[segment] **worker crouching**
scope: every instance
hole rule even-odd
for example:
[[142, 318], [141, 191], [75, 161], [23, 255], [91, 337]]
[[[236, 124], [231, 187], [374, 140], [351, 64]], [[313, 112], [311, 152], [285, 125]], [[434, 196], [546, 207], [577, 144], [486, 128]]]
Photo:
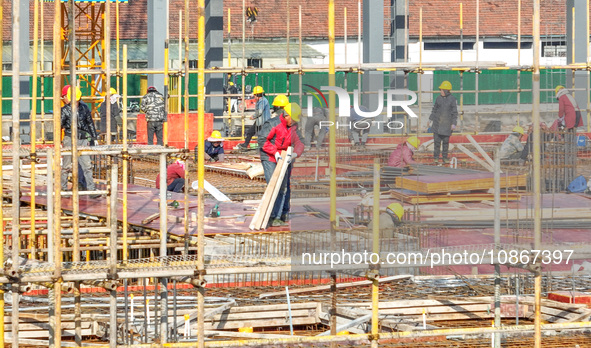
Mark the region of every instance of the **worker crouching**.
[[220, 131], [214, 130], [211, 135], [205, 142], [204, 147], [205, 152], [204, 157], [205, 155], [205, 160], [212, 162], [223, 162], [225, 157], [224, 153], [224, 149], [222, 144], [225, 139], [221, 136]]
[[[395, 228], [400, 227], [403, 223], [404, 210], [403, 206], [399, 203], [392, 203], [387, 206], [386, 211], [379, 215], [378, 219], [380, 234], [382, 238], [392, 238], [394, 233]], [[368, 228], [371, 232], [375, 219], [369, 223]]]
[[419, 140], [416, 136], [412, 136], [407, 139], [405, 143], [399, 144], [395, 150], [391, 154], [388, 160], [388, 166], [401, 168], [406, 166], [410, 164], [416, 163], [413, 158], [415, 152], [418, 148], [420, 144]]
[[[178, 193], [182, 193], [186, 182], [185, 177], [185, 162], [180, 159], [176, 159], [173, 163], [168, 166], [166, 171], [167, 175], [166, 182], [167, 187], [167, 191]], [[160, 190], [160, 174], [158, 174], [156, 178], [156, 188]]]

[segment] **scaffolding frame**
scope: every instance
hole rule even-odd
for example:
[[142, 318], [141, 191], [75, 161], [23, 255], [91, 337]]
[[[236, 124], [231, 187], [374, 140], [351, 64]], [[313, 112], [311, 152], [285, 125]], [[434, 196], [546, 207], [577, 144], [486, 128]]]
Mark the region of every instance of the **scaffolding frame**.
[[[454, 67], [444, 64], [409, 63], [341, 65], [334, 64], [334, 0], [329, 0], [329, 67], [301, 65], [291, 66], [287, 65], [269, 69], [230, 68], [204, 69], [205, 35], [204, 0], [199, 0], [197, 4], [198, 15], [198, 43], [199, 67], [191, 71], [186, 63], [184, 74], [197, 73], [199, 90], [196, 95], [199, 99], [198, 117], [199, 123], [198, 143], [203, 144], [204, 101], [209, 95], [204, 92], [204, 77], [206, 73], [234, 73], [243, 75], [260, 72], [277, 72], [299, 74], [310, 72], [327, 71], [333, 78], [329, 83], [334, 86], [334, 74], [338, 71], [361, 74], [366, 71], [394, 71], [417, 72], [421, 74], [430, 69], [447, 69], [479, 72], [485, 69], [509, 69], [510, 67], [486, 66], [486, 62], [464, 62]], [[461, 334], [485, 334], [501, 332], [526, 332], [535, 331], [536, 347], [540, 347], [542, 325], [539, 317], [540, 281], [542, 276], [538, 273], [536, 277], [536, 325], [525, 325], [506, 328], [491, 328], [457, 329], [379, 334], [372, 328], [371, 334], [342, 337], [336, 336], [336, 321], [330, 337], [288, 339], [280, 341], [255, 340], [239, 343], [244, 346], [254, 346], [265, 344], [363, 342], [370, 341], [377, 346], [378, 339]], [[53, 220], [47, 223], [48, 245], [48, 261], [53, 261], [47, 271], [48, 275], [30, 277], [13, 277], [23, 272], [18, 267], [18, 262], [13, 262], [13, 268], [0, 278], [0, 282], [11, 284], [13, 291], [13, 322], [18, 322], [18, 286], [27, 281], [53, 283], [53, 289], [61, 289], [64, 281], [83, 281], [83, 277], [77, 275], [69, 277], [66, 265], [62, 261], [64, 249], [60, 244], [62, 229], [58, 221], [62, 221], [60, 199], [52, 198]], [[52, 168], [54, 197], [61, 197], [59, 160], [62, 155], [72, 154], [75, 159], [80, 156], [96, 153], [106, 154], [113, 157], [110, 168], [111, 182], [117, 182], [118, 174], [117, 157], [125, 163], [133, 153], [159, 154], [161, 179], [165, 177], [166, 154], [187, 152], [187, 141], [183, 150], [162, 147], [128, 148], [127, 132], [123, 131], [123, 144], [94, 148], [77, 148], [67, 149], [58, 144], [45, 154]], [[117, 218], [115, 214], [117, 199], [117, 185], [112, 185], [109, 191], [100, 191], [110, 195], [109, 207], [110, 211], [108, 225], [110, 230], [109, 249], [110, 253], [104, 271], [90, 273], [88, 280], [110, 280], [139, 277], [135, 271], [125, 272], [127, 265], [127, 221], [123, 220], [123, 244], [124, 256], [120, 263], [117, 257]], [[184, 270], [164, 271], [149, 276], [161, 277], [161, 284], [166, 288], [167, 278], [174, 276], [192, 276], [201, 282], [206, 272], [203, 253], [204, 241], [204, 193], [203, 189], [204, 165], [203, 152], [198, 155], [198, 255]], [[515, 68], [519, 71], [533, 71], [534, 75], [532, 112], [534, 120], [534, 150], [535, 244], [540, 247], [541, 220], [540, 211], [540, 165], [539, 92], [539, 57], [534, 59], [533, 66]], [[67, 53], [60, 30], [64, 26], [61, 17], [65, 18], [64, 5], [56, 1], [53, 8], [56, 14], [53, 33], [54, 43], [54, 72], [36, 71], [36, 63], [31, 74], [36, 82], [36, 76], [64, 77], [61, 67], [64, 62], [60, 52]], [[23, 152], [20, 146], [20, 132], [16, 131], [13, 143], [7, 143], [0, 139], [0, 160], [11, 154], [15, 164], [24, 156], [32, 160], [31, 196], [35, 198], [35, 163], [42, 153], [37, 153], [35, 132], [30, 152]], [[329, 136], [331, 223], [331, 234], [336, 230], [336, 134], [332, 130]], [[13, 181], [12, 240], [20, 240], [23, 234], [20, 223], [20, 198], [19, 166], [15, 165]], [[166, 255], [166, 207], [161, 211], [160, 260], [150, 267], [159, 267], [171, 261]], [[126, 46], [123, 46], [123, 70], [115, 73], [124, 77], [123, 97], [127, 98], [125, 79], [128, 74], [169, 74], [169, 70], [127, 70]], [[53, 117], [54, 135], [59, 134], [60, 106], [59, 93], [62, 79], [55, 78], [53, 103], [55, 112]], [[204, 297], [203, 286], [198, 291], [198, 346], [203, 348]], [[53, 298], [55, 309], [52, 322], [53, 332], [60, 332], [61, 292], [53, 290]], [[543, 324], [544, 330], [589, 328], [591, 321], [565, 324]], [[29, 99], [20, 95], [13, 85], [13, 123], [15, 131], [23, 120], [18, 120], [18, 99]], [[539, 47], [539, 0], [534, 2], [534, 48]], [[30, 228], [33, 242], [29, 246], [31, 258], [35, 259], [36, 244], [34, 234], [36, 224], [33, 212]], [[576, 70], [591, 70], [589, 63], [558, 66], [552, 68]], [[0, 288], [0, 330], [4, 330], [4, 311], [3, 288]], [[111, 307], [111, 334], [117, 337], [116, 308]], [[189, 43], [188, 22], [185, 19], [185, 63], [188, 58]], [[330, 121], [335, 119], [335, 94], [330, 92]], [[80, 246], [80, 231], [74, 223], [74, 251]], [[19, 346], [18, 325], [14, 325], [12, 335], [13, 348]], [[18, 243], [13, 245], [12, 260], [18, 260], [22, 251]], [[12, 77], [29, 76], [28, 72], [22, 73], [16, 64], [12, 72]], [[262, 273], [273, 271], [289, 271], [288, 267], [258, 269]], [[222, 269], [220, 272], [253, 272], [253, 269]], [[193, 346], [195, 343], [172, 343], [165, 346], [176, 347]], [[53, 346], [61, 346], [61, 335], [53, 335]], [[219, 342], [207, 345], [221, 347], [235, 345], [231, 342]], [[13, 24], [13, 39], [19, 28], [19, 23], [17, 19]], [[89, 75], [72, 67], [71, 75]], [[184, 98], [187, 106], [189, 96], [186, 78]], [[16, 43], [13, 47], [13, 56], [18, 62], [18, 51]], [[30, 119], [34, 123], [38, 120], [34, 107]], [[185, 112], [185, 133], [188, 128], [188, 111], [186, 107]], [[122, 124], [127, 125], [127, 113], [124, 107]], [[161, 307], [166, 308], [166, 295], [161, 296]], [[117, 295], [116, 291], [110, 291], [111, 305]], [[4, 151], [4, 144], [12, 144], [12, 151]], [[4, 245], [0, 249], [0, 261], [4, 261]], [[163, 319], [161, 332], [168, 330], [167, 323]], [[185, 14], [190, 10], [189, 1], [185, 0]], [[165, 202], [164, 184], [159, 198]], [[35, 105], [38, 99], [34, 91], [31, 99]], [[117, 347], [117, 340], [112, 338], [110, 347]], [[127, 181], [123, 180], [123, 192], [127, 191]], [[4, 344], [4, 334], [0, 331], [0, 343]], [[39, 20], [36, 10], [34, 22], [36, 27]], [[377, 307], [374, 302], [373, 315], [377, 316]], [[291, 95], [303, 96], [300, 84], [300, 91]], [[589, 106], [587, 106], [587, 123], [589, 128]], [[80, 193], [74, 190], [74, 202]], [[105, 77], [102, 71], [93, 74]], [[243, 82], [242, 98], [246, 97]], [[34, 41], [35, 52], [37, 47], [37, 37]], [[18, 4], [19, 0], [14, 0], [14, 8]], [[128, 210], [124, 199], [124, 212]], [[132, 347], [149, 347], [140, 344]], [[107, 81], [111, 77], [107, 69]], [[38, 0], [34, 0], [37, 10]], [[42, 117], [41, 122], [49, 121]], [[300, 34], [300, 53], [301, 57], [301, 38]], [[0, 0], [0, 9], [4, 3]], [[0, 212], [0, 221], [4, 213]], [[128, 166], [123, 165], [124, 172]], [[245, 43], [243, 38], [243, 53]], [[589, 95], [589, 86], [586, 91]]]

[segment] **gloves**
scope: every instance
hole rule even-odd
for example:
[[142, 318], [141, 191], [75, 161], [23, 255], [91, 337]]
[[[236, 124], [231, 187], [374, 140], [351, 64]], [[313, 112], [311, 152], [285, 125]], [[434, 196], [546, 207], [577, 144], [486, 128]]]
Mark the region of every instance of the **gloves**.
[[276, 152], [275, 155], [276, 162], [280, 162], [279, 161], [281, 158], [281, 156], [279, 152]]
[[297, 155], [298, 154], [294, 152], [294, 153], [290, 154], [292, 155], [287, 156], [287, 163], [290, 164], [296, 159]]

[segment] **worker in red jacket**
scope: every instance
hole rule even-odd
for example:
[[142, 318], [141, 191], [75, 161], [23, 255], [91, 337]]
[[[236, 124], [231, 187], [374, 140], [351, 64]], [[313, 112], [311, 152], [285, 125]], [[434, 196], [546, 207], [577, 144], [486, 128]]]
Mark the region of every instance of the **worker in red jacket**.
[[292, 155], [286, 159], [289, 165], [281, 186], [278, 196], [270, 216], [269, 222], [272, 227], [285, 226], [289, 220], [290, 200], [290, 181], [291, 171], [295, 158], [302, 155], [304, 149], [304, 145], [297, 126], [300, 119], [301, 109], [297, 103], [290, 103], [285, 106], [282, 114], [265, 122], [259, 134], [259, 139], [266, 139], [261, 149], [261, 160], [265, 173], [265, 177], [268, 184], [275, 169], [277, 163], [281, 156], [281, 152], [289, 147], [293, 147]]
[[[182, 193], [184, 188], [185, 182], [185, 163], [181, 159], [177, 159], [176, 161], [167, 167], [167, 178], [166, 183], [167, 187], [167, 191], [171, 191], [177, 193]], [[159, 189], [160, 187], [160, 174], [158, 174], [156, 178], [156, 188]]]
[[554, 130], [563, 128], [569, 131], [576, 131], [576, 127], [582, 127], [583, 123], [580, 110], [574, 98], [564, 86], [558, 85], [555, 90], [556, 96], [559, 102], [559, 108], [558, 119], [554, 123], [552, 127]]
[[399, 144], [397, 148], [392, 152], [388, 160], [388, 166], [401, 168], [413, 163], [416, 163], [413, 158], [414, 152], [417, 150], [420, 143], [419, 139], [415, 136], [412, 136], [407, 139], [405, 143]]

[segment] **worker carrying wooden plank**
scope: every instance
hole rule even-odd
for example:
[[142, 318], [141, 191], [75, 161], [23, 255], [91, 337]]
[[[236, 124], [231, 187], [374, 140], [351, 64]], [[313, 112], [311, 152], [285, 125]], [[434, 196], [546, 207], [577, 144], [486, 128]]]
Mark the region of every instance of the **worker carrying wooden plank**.
[[448, 154], [449, 143], [451, 134], [456, 127], [458, 114], [457, 109], [457, 99], [451, 94], [452, 84], [448, 81], [444, 81], [439, 85], [440, 93], [436, 100], [429, 119], [429, 127], [432, 129], [434, 138], [434, 163], [439, 165], [439, 157], [440, 153], [444, 163], [449, 163]]
[[413, 158], [415, 152], [418, 148], [420, 144], [420, 140], [415, 136], [411, 136], [403, 143], [399, 144], [395, 150], [390, 154], [388, 161], [388, 166], [402, 168], [411, 164], [416, 163]]
[[258, 137], [261, 161], [264, 170], [266, 183], [269, 184], [278, 161], [281, 157], [281, 151], [286, 150], [291, 146], [293, 147], [293, 154], [287, 158], [289, 166], [281, 183], [281, 188], [278, 195], [269, 220], [270, 225], [274, 227], [281, 226], [285, 226], [289, 220], [290, 200], [290, 183], [291, 171], [295, 158], [302, 155], [304, 150], [304, 144], [298, 130], [298, 122], [300, 121], [301, 109], [297, 103], [290, 103], [285, 106], [282, 114], [265, 122], [262, 127]]

